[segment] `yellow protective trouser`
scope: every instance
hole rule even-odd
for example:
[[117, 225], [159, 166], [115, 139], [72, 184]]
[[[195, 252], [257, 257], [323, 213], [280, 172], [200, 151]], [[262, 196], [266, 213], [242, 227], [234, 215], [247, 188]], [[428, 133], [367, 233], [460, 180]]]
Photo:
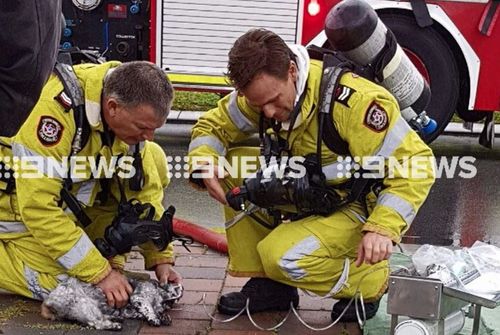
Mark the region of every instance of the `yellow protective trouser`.
[[[66, 270], [47, 254], [39, 243], [27, 230], [25, 225], [20, 220], [16, 194], [7, 195], [0, 190], [0, 288], [26, 297], [43, 300], [51, 290], [57, 286], [58, 282], [67, 277]], [[117, 213], [118, 201], [111, 196], [105, 206], [97, 206], [85, 208], [86, 213], [93, 222], [84, 230], [92, 241], [104, 235], [105, 228], [110, 225]], [[153, 156], [163, 187], [168, 184], [167, 169], [167, 164], [163, 149], [156, 144], [150, 143], [148, 149]], [[118, 255], [109, 260], [113, 268], [123, 268], [125, 261], [125, 255]]]
[[[354, 203], [328, 217], [312, 216], [296, 221], [283, 223], [271, 231], [248, 216], [226, 229], [229, 251], [229, 274], [239, 277], [265, 277], [324, 296], [328, 295], [334, 298], [350, 298], [354, 296], [358, 287], [365, 300], [376, 300], [386, 291], [389, 272], [387, 261], [372, 265], [364, 264], [357, 268], [354, 263], [357, 256], [357, 249], [362, 237], [363, 218], [366, 214], [360, 203]], [[233, 163], [233, 157], [254, 156], [258, 154], [257, 148], [234, 148], [229, 151], [227, 159]], [[224, 184], [226, 188], [242, 185], [242, 176], [231, 176], [226, 178]], [[232, 218], [238, 213], [226, 205], [224, 209], [226, 221]], [[266, 219], [263, 215], [260, 219]]]
[[[66, 278], [66, 270], [50, 257], [49, 257], [40, 244], [29, 232], [20, 232], [16, 233], [0, 234], [0, 288], [18, 294], [34, 299], [43, 300], [50, 291], [57, 286], [58, 282]], [[116, 214], [116, 206], [106, 206], [106, 208], [91, 208], [86, 211], [93, 220], [92, 224], [86, 229], [87, 234], [92, 241], [99, 237], [101, 237], [106, 227], [109, 225]], [[119, 268], [123, 266], [125, 259], [121, 254], [109, 261], [113, 266]], [[4, 222], [0, 224], [6, 227], [10, 227], [14, 224], [23, 227], [21, 222]], [[0, 199], [8, 195], [0, 194]], [[112, 212], [106, 209], [113, 207]]]

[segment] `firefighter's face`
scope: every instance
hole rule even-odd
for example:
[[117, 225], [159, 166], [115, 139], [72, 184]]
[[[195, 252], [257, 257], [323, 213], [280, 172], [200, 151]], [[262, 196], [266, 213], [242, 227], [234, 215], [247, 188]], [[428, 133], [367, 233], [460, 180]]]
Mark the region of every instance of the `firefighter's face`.
[[157, 117], [153, 108], [147, 104], [141, 104], [135, 107], [125, 106], [112, 98], [105, 99], [105, 109], [104, 113], [105, 119], [109, 127], [117, 137], [129, 145], [133, 145], [145, 140], [153, 140], [154, 131], [165, 123], [165, 118], [161, 119]]
[[274, 119], [278, 121], [284, 121], [288, 120], [293, 109], [296, 95], [295, 83], [297, 79], [297, 69], [295, 64], [291, 61], [287, 79], [283, 79], [264, 73], [258, 74], [242, 92], [250, 106], [254, 107], [264, 113], [266, 117]]

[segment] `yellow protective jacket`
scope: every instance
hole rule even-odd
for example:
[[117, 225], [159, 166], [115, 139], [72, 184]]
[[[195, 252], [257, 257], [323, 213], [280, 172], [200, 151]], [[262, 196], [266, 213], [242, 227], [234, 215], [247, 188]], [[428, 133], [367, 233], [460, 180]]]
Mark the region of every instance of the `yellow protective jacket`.
[[[341, 77], [340, 84], [342, 89], [338, 93], [337, 100], [333, 106], [333, 115], [334, 123], [342, 139], [348, 143], [350, 152], [353, 157], [366, 157], [371, 156], [387, 158], [392, 157], [409, 170], [416, 168], [419, 173], [405, 176], [402, 169], [396, 170], [393, 176], [387, 175], [384, 180], [384, 189], [377, 198], [368, 197], [370, 214], [365, 223], [363, 230], [376, 232], [389, 237], [395, 242], [399, 242], [401, 236], [409, 227], [419, 208], [425, 199], [434, 181], [433, 158], [432, 151], [409, 126], [401, 116], [398, 105], [394, 97], [384, 88], [353, 73], [346, 73]], [[257, 132], [260, 112], [252, 109], [243, 97], [234, 92], [219, 101], [218, 106], [202, 115], [193, 129], [189, 152], [192, 161], [200, 161], [200, 157], [209, 157], [217, 162], [219, 156], [225, 156], [228, 148]], [[290, 145], [293, 156], [305, 156], [316, 152], [318, 127], [318, 104], [322, 71], [322, 61], [311, 60], [306, 95], [295, 126], [290, 135]], [[350, 169], [338, 160], [338, 156], [322, 144], [322, 169], [331, 185], [347, 181], [345, 174], [339, 178], [338, 173]], [[383, 159], [382, 163], [387, 171], [390, 159]], [[287, 131], [282, 129], [280, 133], [280, 137], [287, 138]]]
[[[19, 175], [16, 179], [16, 192], [8, 197], [3, 194], [0, 205], [3, 209], [0, 220], [5, 222], [7, 228], [0, 232], [0, 239], [19, 238], [26, 236], [32, 236], [52, 259], [66, 270], [65, 272], [85, 282], [96, 283], [103, 279], [111, 269], [109, 261], [102, 256], [92, 242], [95, 237], [102, 236], [105, 226], [101, 223], [109, 224], [117, 212], [117, 206], [120, 196], [118, 184], [112, 179], [108, 201], [104, 204], [100, 204], [98, 195], [101, 190], [100, 178], [106, 177], [106, 171], [102, 168], [100, 174], [92, 176], [91, 172], [96, 163], [96, 158], [100, 156], [108, 166], [112, 166], [114, 160], [119, 167], [120, 158], [128, 157], [130, 164], [132, 149], [124, 142], [115, 137], [111, 148], [104, 146], [101, 137], [104, 131], [101, 115], [101, 94], [103, 86], [103, 79], [109, 69], [118, 66], [119, 62], [110, 62], [100, 65], [88, 64], [75, 66], [75, 71], [84, 92], [87, 117], [91, 128], [89, 139], [77, 156], [83, 160], [84, 167], [74, 171], [73, 184], [71, 191], [83, 206], [93, 223], [85, 231], [65, 204], [60, 204], [60, 195], [65, 169], [50, 168], [54, 166], [64, 167], [63, 163], [71, 153], [71, 146], [76, 128], [73, 112], [68, 105], [68, 98], [62, 94], [63, 90], [62, 84], [56, 76], [52, 75], [43, 90], [39, 101], [25, 123], [14, 138], [3, 140], [12, 146], [13, 157], [22, 163], [13, 166]], [[153, 142], [145, 142], [141, 151], [146, 184], [141, 191], [134, 192], [129, 189], [127, 180], [122, 180], [128, 199], [135, 198], [144, 203], [149, 202], [156, 208], [156, 219], [160, 219], [164, 209], [162, 205], [163, 190], [169, 182], [165, 165], [156, 166], [166, 160], [160, 147]], [[142, 245], [146, 268], [163, 263], [173, 263], [173, 251], [171, 245], [162, 252], [154, 250], [153, 245]], [[3, 145], [1, 153], [5, 161], [10, 154], [9, 149]], [[17, 221], [17, 227], [10, 225], [6, 221]], [[38, 178], [23, 178], [27, 174], [35, 177], [38, 173]], [[163, 160], [158, 158], [157, 153], [163, 155]]]

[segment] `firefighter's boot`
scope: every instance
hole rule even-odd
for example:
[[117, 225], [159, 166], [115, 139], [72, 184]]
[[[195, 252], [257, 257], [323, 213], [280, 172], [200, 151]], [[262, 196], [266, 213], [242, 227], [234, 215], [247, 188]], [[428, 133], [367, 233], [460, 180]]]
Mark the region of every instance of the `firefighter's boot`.
[[298, 306], [299, 298], [297, 288], [271, 280], [267, 278], [251, 278], [244, 286], [240, 292], [232, 292], [221, 296], [218, 305], [218, 311], [223, 314], [231, 315], [235, 315], [245, 308], [248, 298], [249, 300], [249, 309], [250, 313], [260, 312], [269, 310], [278, 311], [289, 310], [291, 301], [296, 308]]
[[[344, 310], [348, 304], [351, 299], [341, 299], [336, 303], [335, 303], [332, 309], [331, 315], [332, 321], [337, 320]], [[351, 304], [343, 315], [340, 320], [342, 322], [357, 322], [358, 320], [356, 313], [355, 300]], [[367, 303], [364, 303], [365, 312], [367, 320], [375, 316], [378, 310], [379, 306], [379, 300]], [[363, 315], [361, 303], [358, 303], [358, 312], [361, 318], [363, 318]]]

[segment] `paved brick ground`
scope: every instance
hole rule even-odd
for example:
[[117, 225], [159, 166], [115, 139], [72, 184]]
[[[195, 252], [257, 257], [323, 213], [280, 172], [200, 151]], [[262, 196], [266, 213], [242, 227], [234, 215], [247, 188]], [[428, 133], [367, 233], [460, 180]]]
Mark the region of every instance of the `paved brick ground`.
[[[139, 335], [168, 334], [182, 334], [239, 335], [284, 334], [291, 335], [316, 334], [320, 335], [326, 334], [358, 335], [362, 333], [356, 324], [339, 324], [325, 331], [311, 331], [301, 324], [294, 315], [290, 315], [286, 322], [276, 331], [262, 331], [254, 327], [246, 315], [242, 315], [233, 321], [226, 323], [211, 320], [207, 313], [211, 313], [217, 319], [224, 320], [229, 317], [215, 313], [215, 305], [220, 294], [239, 290], [249, 278], [233, 278], [226, 273], [227, 257], [199, 245], [189, 247], [193, 252], [189, 253], [183, 248], [177, 245], [175, 249], [177, 254], [176, 267], [183, 275], [185, 291], [180, 303], [170, 312], [173, 322], [171, 326], [158, 328], [145, 325], [140, 330]], [[301, 293], [299, 313], [309, 324], [319, 328], [329, 324], [332, 301], [328, 299], [324, 300], [316, 300]], [[254, 316], [255, 322], [263, 328], [273, 327], [285, 317], [287, 313], [260, 313]], [[142, 265], [139, 257], [131, 259], [127, 267], [135, 271], [141, 269]], [[205, 293], [205, 309], [201, 302]]]
[[[215, 307], [217, 300], [221, 293], [239, 290], [249, 278], [236, 278], [226, 275], [227, 256], [215, 252], [201, 245], [194, 245], [190, 246], [192, 253], [188, 253], [183, 247], [175, 245], [175, 249], [177, 254], [176, 267], [183, 275], [185, 288], [184, 295], [180, 302], [170, 311], [173, 321], [172, 325], [165, 327], [151, 327], [136, 320], [127, 320], [122, 331], [116, 333], [124, 335], [157, 335], [161, 334], [212, 335], [247, 335], [278, 334], [294, 335], [315, 334], [320, 335], [324, 334], [357, 335], [362, 334], [356, 324], [345, 324], [337, 325], [325, 331], [315, 332], [309, 330], [299, 322], [294, 315], [290, 315], [286, 322], [276, 331], [261, 331], [253, 326], [246, 315], [242, 315], [232, 322], [225, 323], [214, 321], [209, 317], [208, 313], [213, 314], [215, 318], [225, 320], [227, 316], [216, 314]], [[110, 332], [83, 328], [77, 325], [67, 322], [53, 322], [45, 320], [40, 316], [40, 303], [8, 294], [0, 294], [0, 334], [7, 335], [74, 335], [78, 334], [99, 335], [110, 334]], [[322, 327], [330, 323], [331, 300], [315, 300], [302, 294], [299, 307], [299, 313], [308, 323], [316, 327]], [[285, 317], [286, 313], [261, 313], [254, 316], [254, 321], [263, 328], [273, 327]], [[133, 252], [130, 256], [126, 267], [127, 271], [144, 272], [154, 277], [154, 272], [143, 271], [143, 260], [141, 254]], [[205, 309], [201, 303], [205, 294]]]
[[[254, 335], [273, 334], [300, 335], [307, 334], [360, 335], [361, 333], [356, 324], [344, 324], [335, 326], [325, 331], [313, 332], [301, 324], [293, 315], [275, 332], [259, 330], [252, 325], [246, 315], [241, 316], [232, 322], [224, 323], [211, 320], [207, 313], [214, 314], [216, 301], [222, 293], [239, 290], [248, 278], [234, 278], [226, 274], [227, 257], [199, 245], [190, 246], [193, 253], [189, 253], [179, 246], [175, 246], [178, 257], [176, 267], [183, 273], [185, 290], [183, 298], [170, 313], [174, 322], [169, 327], [150, 327], [136, 320], [127, 320], [124, 324], [123, 330], [115, 333], [122, 335], [190, 334], [197, 335]], [[110, 335], [110, 331], [101, 331], [83, 328], [75, 324], [67, 322], [53, 322], [42, 319], [40, 315], [40, 302], [0, 293], [0, 335]], [[307, 322], [315, 327], [320, 328], [330, 323], [331, 299], [315, 300], [302, 294], [298, 312]], [[281, 321], [285, 315], [284, 313], [262, 313], [254, 316], [255, 321], [264, 328], [272, 327]], [[493, 332], [483, 332], [490, 334], [500, 334], [497, 310], [483, 309], [482, 314]], [[143, 259], [138, 253], [132, 253], [126, 266], [129, 271], [142, 272], [155, 276], [152, 272], [143, 271]], [[470, 330], [460, 334], [471, 334], [472, 321], [467, 319], [466, 328]], [[406, 245], [405, 251], [409, 252], [416, 247]], [[227, 316], [215, 314], [216, 319], [226, 319]], [[205, 294], [205, 310], [200, 302]], [[389, 319], [378, 322], [388, 324]]]

